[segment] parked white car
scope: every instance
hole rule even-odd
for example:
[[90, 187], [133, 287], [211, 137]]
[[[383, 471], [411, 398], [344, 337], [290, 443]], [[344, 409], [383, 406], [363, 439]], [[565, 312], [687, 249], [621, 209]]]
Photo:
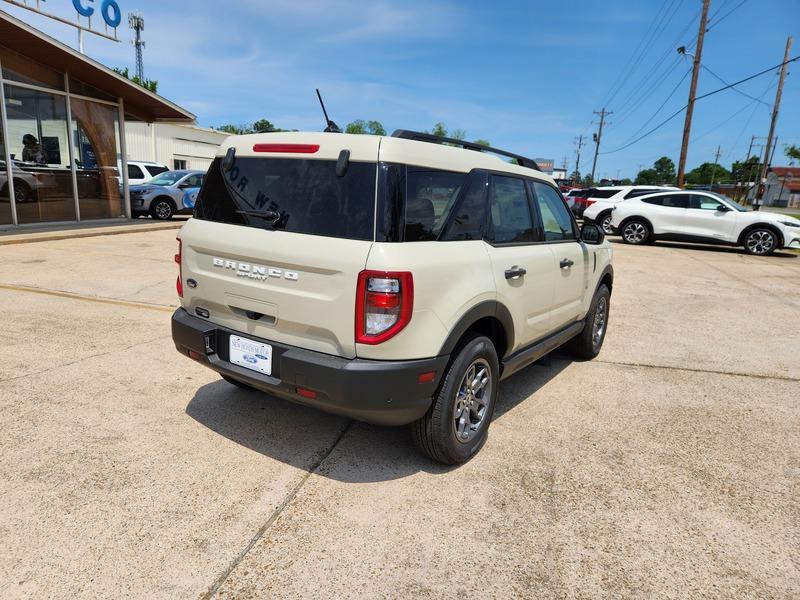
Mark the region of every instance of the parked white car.
[[128, 177], [129, 185], [137, 185], [149, 182], [153, 178], [162, 173], [169, 171], [168, 167], [162, 164], [146, 161], [139, 161], [127, 160], [128, 172]]
[[671, 191], [679, 189], [671, 186], [652, 186], [633, 185], [629, 186], [609, 186], [588, 189], [588, 196], [585, 201], [586, 206], [581, 215], [585, 221], [599, 224], [607, 235], [611, 235], [613, 231], [611, 227], [611, 210], [619, 203], [626, 200], [663, 191]]
[[783, 214], [749, 210], [727, 197], [713, 192], [699, 191], [677, 193], [658, 193], [634, 199], [618, 204], [612, 211], [611, 224], [622, 236], [624, 242], [631, 244], [642, 244], [655, 240], [667, 240], [742, 246], [748, 254], [768, 255], [781, 248], [800, 248], [800, 220]]

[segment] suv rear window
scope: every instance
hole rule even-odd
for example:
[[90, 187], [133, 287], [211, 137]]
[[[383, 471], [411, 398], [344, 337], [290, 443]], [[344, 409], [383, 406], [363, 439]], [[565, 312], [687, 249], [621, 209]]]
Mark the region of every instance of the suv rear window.
[[[214, 159], [197, 200], [194, 217], [205, 220], [269, 229], [279, 229], [296, 233], [373, 241], [376, 177], [377, 163], [351, 162], [344, 176], [336, 177], [336, 160], [321, 160], [243, 157], [237, 158], [231, 170], [223, 174], [220, 158]], [[277, 221], [271, 215], [259, 216], [258, 212], [278, 213]]]
[[149, 174], [153, 177], [169, 170], [167, 167], [162, 166], [158, 166], [144, 165], [145, 168]]
[[453, 205], [458, 197], [467, 177], [465, 174], [408, 166], [406, 180], [405, 223], [404, 242], [436, 240]]

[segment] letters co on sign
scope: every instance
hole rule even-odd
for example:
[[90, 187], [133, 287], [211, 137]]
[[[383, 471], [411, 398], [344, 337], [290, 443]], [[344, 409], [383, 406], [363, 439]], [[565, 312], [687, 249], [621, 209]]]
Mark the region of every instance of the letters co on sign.
[[[121, 24], [122, 16], [120, 7], [115, 0], [103, 0], [100, 4], [99, 11], [105, 24], [109, 27], [115, 29]], [[73, 5], [78, 14], [84, 17], [90, 18], [95, 12], [94, 0], [72, 0]]]

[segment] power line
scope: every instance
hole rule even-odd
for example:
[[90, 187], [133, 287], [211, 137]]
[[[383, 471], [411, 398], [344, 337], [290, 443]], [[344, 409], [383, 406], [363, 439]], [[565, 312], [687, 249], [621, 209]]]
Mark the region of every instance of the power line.
[[[758, 101], [764, 105], [769, 108], [770, 107], [769, 103], [748, 94], [734, 87], [734, 91], [752, 100]], [[726, 85], [729, 85], [729, 83], [715, 73], [709, 68], [705, 64], [700, 66], [707, 71], [720, 82]]]
[[651, 31], [660, 18], [663, 19], [661, 13], [667, 6], [669, 0], [664, 0], [650, 24], [631, 54], [627, 62], [613, 83], [606, 95], [612, 94], [604, 103], [605, 106], [615, 98], [625, 81], [629, 80], [628, 74], [633, 68], [633, 64], [638, 62], [647, 50], [648, 48], [645, 43], [651, 36]]
[[[711, 18], [711, 23], [708, 27], [706, 31], [710, 31], [712, 29], [748, 1], [746, 0], [741, 0], [738, 4], [725, 14], [721, 17], [715, 21], [713, 15]], [[722, 7], [720, 5], [720, 10]]]
[[[738, 109], [731, 115], [723, 121], [691, 139], [692, 143], [698, 141], [726, 124], [741, 113], [757, 102], [762, 102], [760, 98], [754, 98], [742, 107]], [[762, 95], [763, 96], [776, 85], [773, 82]]]
[[687, 70], [665, 99], [658, 108], [645, 123], [628, 138], [629, 139], [633, 138], [641, 132], [656, 117], [676, 92], [687, 76], [691, 73], [691, 69], [687, 69]]
[[[784, 65], [800, 60], [800, 55], [784, 62], [769, 68], [743, 79], [726, 86], [696, 97], [695, 101], [706, 98], [731, 88], [742, 83], [756, 78]], [[646, 133], [631, 142], [613, 150], [600, 153], [604, 155], [618, 152], [631, 146], [644, 139], [665, 125], [685, 110], [688, 106], [688, 103]]]

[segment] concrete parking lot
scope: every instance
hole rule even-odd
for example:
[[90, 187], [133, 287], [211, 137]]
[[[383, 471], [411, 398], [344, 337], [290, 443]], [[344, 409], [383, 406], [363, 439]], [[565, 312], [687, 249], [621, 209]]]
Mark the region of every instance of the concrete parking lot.
[[739, 597], [784, 598], [800, 596], [800, 258], [795, 253], [755, 259], [735, 250], [673, 245], [630, 247], [615, 243], [616, 276], [608, 337], [602, 354], [592, 362], [574, 362], [560, 354], [505, 381], [488, 443], [472, 462], [451, 470], [417, 455], [405, 429], [386, 429], [353, 422], [232, 386], [173, 350], [168, 322], [175, 300], [174, 230], [0, 246], [0, 296], [6, 340], [0, 351], [0, 590], [2, 598], [95, 597], [200, 598], [482, 597], [502, 598]]

